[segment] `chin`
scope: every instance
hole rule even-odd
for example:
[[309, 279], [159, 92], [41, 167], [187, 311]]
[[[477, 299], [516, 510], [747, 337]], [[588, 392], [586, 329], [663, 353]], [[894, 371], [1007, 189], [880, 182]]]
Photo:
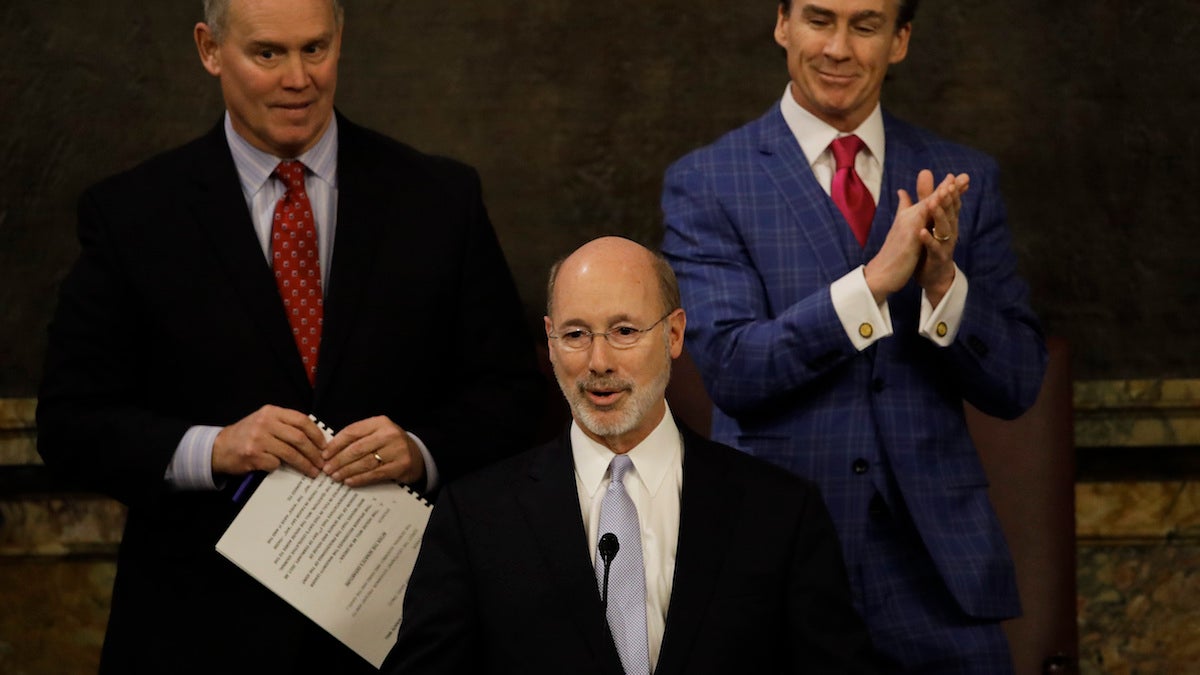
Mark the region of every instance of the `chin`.
[[599, 411], [588, 409], [581, 409], [577, 408], [575, 412], [578, 423], [592, 433], [601, 437], [610, 437], [623, 435], [633, 429], [636, 425], [636, 420], [629, 415], [616, 411]]

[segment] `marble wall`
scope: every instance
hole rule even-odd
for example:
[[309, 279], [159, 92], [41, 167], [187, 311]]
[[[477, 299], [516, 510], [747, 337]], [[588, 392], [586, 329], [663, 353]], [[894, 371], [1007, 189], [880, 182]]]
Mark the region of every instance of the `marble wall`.
[[1200, 673], [1200, 486], [1195, 481], [1164, 484], [1148, 483], [1081, 485], [1077, 493], [1077, 513], [1080, 523], [1077, 546], [1079, 647], [1081, 673], [1111, 673], [1125, 675], [1139, 673]]
[[0, 674], [25, 675], [95, 673], [104, 634], [115, 567], [115, 556], [123, 525], [124, 509], [116, 502], [103, 498], [46, 491], [36, 450], [33, 416], [35, 403], [32, 399], [0, 399], [0, 608]]
[[[1200, 673], [1200, 478], [1184, 463], [1160, 463], [1161, 456], [1200, 453], [1200, 380], [1083, 381], [1075, 384], [1077, 457], [1084, 461], [1090, 453], [1125, 454], [1133, 467], [1161, 466], [1154, 480], [1085, 479], [1076, 485], [1077, 574], [1080, 670], [1084, 673]], [[1145, 471], [1116, 469], [1104, 473], [1134, 475]]]

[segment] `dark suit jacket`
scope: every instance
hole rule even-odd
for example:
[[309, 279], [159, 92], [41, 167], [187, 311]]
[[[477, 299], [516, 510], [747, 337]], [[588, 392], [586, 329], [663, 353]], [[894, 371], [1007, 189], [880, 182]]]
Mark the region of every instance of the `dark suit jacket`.
[[[394, 675], [516, 673], [524, 674], [618, 675], [622, 669], [605, 621], [582, 518], [568, 436], [488, 468], [445, 489], [434, 508], [408, 590], [397, 644], [382, 671]], [[851, 608], [848, 585], [833, 524], [815, 487], [770, 465], [685, 431], [680, 525], [674, 581], [656, 675], [755, 673], [872, 673], [872, 650], [860, 619]]]
[[[1004, 618], [1020, 613], [1013, 572], [1005, 540], [987, 497], [987, 480], [964, 423], [964, 399], [989, 414], [1011, 419], [1035, 401], [1046, 362], [1046, 349], [1011, 247], [995, 164], [990, 158], [884, 114], [886, 153], [880, 201], [866, 248], [859, 248], [840, 212], [818, 183], [776, 103], [763, 117], [682, 158], [666, 173], [663, 199], [666, 227], [663, 249], [678, 276], [688, 317], [688, 346], [715, 404], [712, 437], [817, 481], [840, 531], [848, 565], [871, 564], [860, 555], [871, 497], [878, 489], [893, 507], [906, 506], [940, 575], [965, 614], [981, 618]], [[914, 281], [888, 300], [895, 333], [859, 353], [847, 337], [831, 302], [830, 284], [878, 254], [897, 210], [896, 190], [903, 188], [914, 196], [917, 173], [927, 167], [937, 176], [967, 172], [972, 183], [963, 198], [954, 258], [970, 283], [960, 329], [952, 345], [942, 349], [917, 334], [921, 291]]]
[[38, 412], [40, 452], [48, 465], [83, 487], [113, 496], [129, 506], [104, 654], [104, 670], [114, 672], [309, 672], [327, 664], [341, 674], [367, 664], [214, 552], [214, 544], [238, 510], [230, 498], [241, 479], [230, 478], [221, 492], [175, 492], [162, 479], [179, 439], [192, 424], [229, 425], [267, 403], [313, 413], [334, 429], [382, 413], [425, 441], [446, 480], [519, 449], [527, 440], [543, 391], [516, 291], [482, 203], [478, 178], [468, 166], [429, 156], [339, 118], [338, 223], [325, 301], [325, 323], [315, 390], [307, 383], [271, 273], [252, 226], [221, 124], [204, 137], [86, 190], [79, 208], [80, 258], [64, 282], [53, 322]]

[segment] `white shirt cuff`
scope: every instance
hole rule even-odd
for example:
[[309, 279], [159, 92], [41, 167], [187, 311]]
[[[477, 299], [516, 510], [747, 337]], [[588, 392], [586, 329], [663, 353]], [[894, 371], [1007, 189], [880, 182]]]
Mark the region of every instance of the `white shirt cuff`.
[[212, 469], [212, 453], [215, 440], [222, 427], [198, 425], [189, 428], [180, 441], [171, 462], [168, 466], [164, 476], [165, 481], [177, 490], [216, 490], [217, 486], [214, 481]]
[[865, 266], [860, 266], [831, 284], [830, 290], [832, 303], [847, 336], [858, 351], [862, 351], [878, 340], [893, 334], [893, 330], [888, 303], [877, 304], [865, 280]]
[[918, 333], [941, 347], [948, 347], [953, 343], [961, 324], [968, 288], [968, 282], [963, 272], [955, 264], [955, 277], [950, 287], [939, 303], [934, 309], [923, 290]]
[[406, 432], [410, 438], [417, 446], [424, 460], [426, 478], [425, 481], [425, 492], [431, 492], [437, 487], [439, 475], [436, 464], [428, 449], [420, 438], [412, 433]]

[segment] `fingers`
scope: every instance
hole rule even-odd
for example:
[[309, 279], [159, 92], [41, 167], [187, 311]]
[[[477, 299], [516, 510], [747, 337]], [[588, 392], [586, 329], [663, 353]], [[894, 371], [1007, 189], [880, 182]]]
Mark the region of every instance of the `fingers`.
[[[326, 442], [323, 432], [307, 415], [293, 410], [286, 410], [285, 426], [279, 430], [279, 435], [287, 447], [284, 451], [289, 455], [287, 463], [315, 477], [324, 463], [322, 450]], [[304, 467], [312, 467], [313, 472], [309, 473]]]
[[333, 479], [352, 487], [390, 481], [415, 482], [424, 475], [424, 463], [419, 450], [405, 431], [385, 416], [380, 416], [357, 422], [348, 426], [339, 432], [325, 449], [325, 471]]
[[322, 465], [321, 448], [325, 442], [319, 428], [305, 415], [297, 411], [268, 405], [220, 431], [214, 443], [212, 462], [214, 472], [236, 474], [257, 470], [274, 471], [284, 462], [311, 477], [318, 476]]
[[962, 204], [962, 194], [969, 185], [969, 176], [962, 174], [956, 176], [948, 174], [934, 192], [926, 198], [930, 217], [928, 225], [931, 236], [921, 236], [922, 241], [932, 254], [937, 254], [937, 244], [945, 244], [952, 249], [958, 235], [958, 219]]
[[927, 199], [934, 190], [934, 180], [932, 171], [926, 169], [919, 172], [917, 180], [917, 196], [918, 200]]

